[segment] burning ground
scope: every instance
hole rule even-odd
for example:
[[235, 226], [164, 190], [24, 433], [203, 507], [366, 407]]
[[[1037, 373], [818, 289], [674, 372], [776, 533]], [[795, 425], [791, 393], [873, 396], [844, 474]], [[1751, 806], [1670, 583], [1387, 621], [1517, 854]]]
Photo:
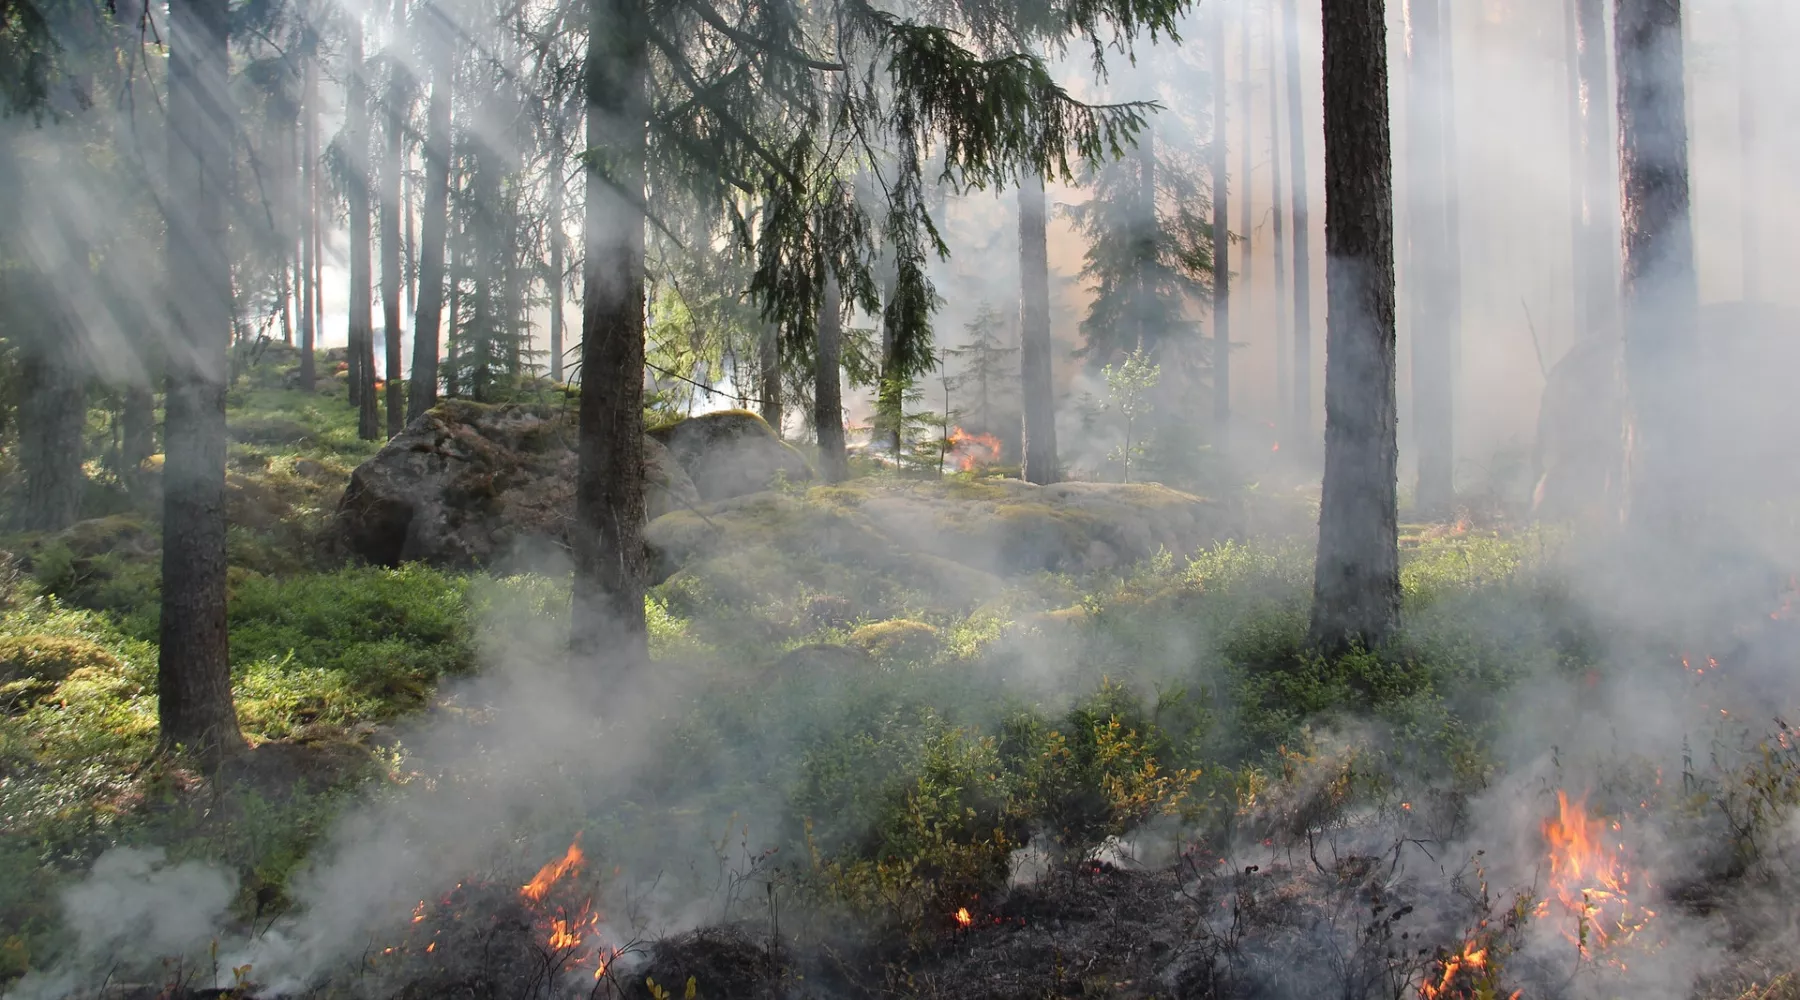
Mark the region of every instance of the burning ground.
[[[232, 614], [241, 711], [257, 750], [215, 773], [154, 755], [154, 629], [128, 547], [108, 556], [79, 538], [33, 540], [7, 582], [0, 643], [0, 967], [18, 998], [232, 995], [315, 997], [701, 997], [1786, 997], [1794, 992], [1793, 868], [1800, 758], [1784, 719], [1794, 699], [1800, 599], [1785, 567], [1700, 568], [1608, 574], [1567, 539], [1473, 517], [1410, 529], [1406, 542], [1407, 634], [1393, 650], [1322, 660], [1303, 651], [1311, 552], [1305, 536], [1220, 541], [1252, 524], [1287, 524], [1268, 500], [1206, 502], [1154, 486], [1044, 494], [970, 475], [927, 484], [885, 479], [759, 493], [668, 515], [653, 530], [672, 559], [649, 605], [658, 670], [635, 691], [613, 690], [558, 652], [567, 585], [553, 576], [288, 566], [242, 536]], [[256, 467], [291, 478], [313, 457], [281, 453]]]

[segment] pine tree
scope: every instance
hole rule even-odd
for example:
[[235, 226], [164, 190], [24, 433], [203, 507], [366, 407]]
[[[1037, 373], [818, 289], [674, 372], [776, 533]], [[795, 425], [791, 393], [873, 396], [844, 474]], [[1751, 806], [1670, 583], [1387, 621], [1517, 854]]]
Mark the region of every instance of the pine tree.
[[1397, 451], [1393, 199], [1384, 0], [1331, 0], [1323, 8], [1328, 293], [1325, 458], [1310, 639], [1320, 649], [1335, 653], [1356, 644], [1372, 649], [1385, 643], [1398, 623], [1400, 596], [1397, 519]]
[[[971, 418], [969, 422], [976, 432], [991, 434], [996, 430], [995, 402], [1010, 395], [1019, 381], [1018, 348], [1004, 346], [998, 337], [1004, 321], [988, 302], [982, 301], [973, 317], [965, 326], [964, 346], [945, 351], [946, 360], [955, 359], [961, 362], [961, 371], [952, 377], [945, 365], [946, 388], [973, 388], [973, 407], [963, 412]], [[951, 409], [946, 402], [946, 414]]]
[[226, 0], [179, 0], [172, 14], [169, 96], [170, 129], [180, 140], [169, 143], [169, 173], [176, 189], [170, 194], [170, 307], [181, 342], [170, 352], [167, 400], [158, 699], [162, 743], [211, 756], [243, 745], [232, 698], [226, 611], [226, 446], [225, 397], [231, 327], [231, 277], [227, 243], [226, 204], [230, 190], [232, 118]]
[[1697, 360], [1697, 296], [1690, 200], [1680, 0], [1618, 0], [1615, 14], [1621, 187], [1623, 207], [1624, 368], [1636, 429], [1630, 488], [1630, 520], [1643, 538], [1669, 542], [1696, 530], [1701, 494], [1691, 482], [1698, 451], [1694, 421], [1684, 402], [1684, 388]]
[[1419, 454], [1416, 507], [1424, 512], [1445, 513], [1454, 501], [1454, 355], [1456, 335], [1447, 298], [1454, 247], [1450, 241], [1447, 186], [1451, 165], [1446, 140], [1446, 79], [1447, 39], [1439, 18], [1440, 0], [1406, 0], [1408, 96], [1409, 233], [1412, 294], [1411, 318], [1413, 426]]

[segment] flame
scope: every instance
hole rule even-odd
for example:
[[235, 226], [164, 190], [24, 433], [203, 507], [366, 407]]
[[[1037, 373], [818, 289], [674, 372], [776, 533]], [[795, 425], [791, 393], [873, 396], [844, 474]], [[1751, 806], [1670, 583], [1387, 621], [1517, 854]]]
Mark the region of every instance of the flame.
[[532, 880], [520, 889], [522, 896], [535, 903], [542, 901], [554, 884], [565, 876], [578, 873], [585, 859], [584, 855], [579, 846], [580, 835], [578, 833], [562, 857], [543, 866]]
[[965, 907], [957, 910], [955, 914], [955, 919], [960, 926], [965, 928], [971, 926], [972, 922], [972, 917], [968, 909]]
[[422, 922], [425, 918], [425, 903], [422, 899], [414, 909], [411, 922], [415, 924]]
[[1478, 945], [1476, 941], [1470, 940], [1463, 945], [1461, 952], [1456, 955], [1438, 958], [1440, 973], [1435, 982], [1428, 977], [1421, 985], [1419, 995], [1426, 1000], [1458, 996], [1449, 992], [1458, 975], [1465, 970], [1480, 970], [1486, 967], [1487, 949]]
[[[1576, 928], [1563, 934], [1578, 946], [1584, 956], [1629, 939], [1655, 916], [1654, 911], [1633, 906], [1630, 899], [1631, 875], [1620, 860], [1624, 845], [1606, 841], [1607, 827], [1616, 832], [1622, 828], [1618, 822], [1607, 824], [1587, 813], [1585, 796], [1571, 800], [1565, 791], [1558, 789], [1558, 817], [1544, 822], [1541, 828], [1550, 850], [1550, 889], [1563, 909], [1576, 917]], [[1548, 898], [1539, 907], [1540, 916], [1548, 914]]]
[[1000, 440], [990, 434], [972, 434], [959, 427], [953, 427], [947, 439], [951, 452], [957, 461], [959, 471], [967, 472], [994, 463], [1000, 456], [1002, 446]]
[[1800, 595], [1800, 576], [1790, 576], [1787, 589], [1784, 593], [1780, 607], [1768, 616], [1773, 620], [1785, 620], [1793, 618], [1796, 610], [1794, 604], [1796, 597]]

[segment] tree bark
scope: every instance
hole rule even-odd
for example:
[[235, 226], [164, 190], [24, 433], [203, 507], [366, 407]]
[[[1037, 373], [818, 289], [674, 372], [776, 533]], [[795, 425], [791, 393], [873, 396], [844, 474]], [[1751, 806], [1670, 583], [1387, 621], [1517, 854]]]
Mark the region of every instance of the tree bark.
[[1276, 449], [1280, 448], [1280, 438], [1288, 436], [1292, 410], [1289, 350], [1291, 333], [1291, 303], [1287, 296], [1287, 241], [1285, 232], [1283, 170], [1281, 159], [1279, 90], [1282, 49], [1280, 38], [1282, 18], [1276, 6], [1272, 3], [1269, 10], [1270, 26], [1268, 43], [1268, 99], [1271, 164], [1271, 215], [1274, 276], [1276, 363]]
[[1758, 133], [1756, 85], [1761, 60], [1755, 25], [1748, 5], [1739, 3], [1736, 12], [1741, 49], [1737, 70], [1741, 188], [1740, 193], [1742, 297], [1745, 302], [1760, 302], [1765, 288], [1759, 247], [1760, 213], [1767, 211], [1763, 196], [1757, 147]]
[[1237, 201], [1241, 223], [1239, 236], [1241, 244], [1236, 255], [1239, 261], [1239, 286], [1245, 291], [1240, 305], [1244, 328], [1253, 332], [1255, 328], [1253, 266], [1253, 233], [1255, 226], [1254, 209], [1253, 114], [1252, 58], [1250, 4], [1245, 0], [1241, 8], [1241, 83], [1240, 87], [1241, 145], [1240, 154], [1241, 178]]
[[549, 378], [556, 383], [563, 382], [564, 322], [564, 299], [566, 259], [565, 245], [566, 241], [564, 199], [566, 176], [564, 123], [567, 113], [559, 107], [556, 112], [556, 125], [553, 136], [548, 207], [550, 254], [550, 273], [548, 287], [550, 313]]
[[1050, 319], [1046, 205], [1044, 178], [1033, 172], [1022, 179], [1018, 196], [1021, 281], [1020, 316], [1021, 346], [1022, 442], [1021, 478], [1042, 486], [1060, 480], [1055, 427], [1055, 396]]
[[122, 465], [128, 488], [135, 492], [141, 484], [143, 463], [155, 452], [154, 396], [150, 384], [129, 384], [125, 389], [122, 411]]
[[233, 111], [230, 104], [227, 1], [223, 0], [176, 0], [171, 19], [169, 87], [170, 155], [170, 308], [178, 347], [169, 353], [158, 694], [162, 746], [183, 748], [210, 757], [243, 745], [232, 699], [226, 612], [226, 378], [233, 309], [226, 212], [231, 192]]
[[821, 478], [828, 483], [840, 482], [849, 477], [841, 393], [842, 301], [836, 274], [827, 273], [817, 321], [815, 383], [815, 420], [820, 460]]
[[83, 469], [86, 393], [72, 330], [63, 316], [62, 302], [50, 302], [50, 328], [22, 345], [18, 383], [22, 391], [18, 411], [20, 465], [25, 483], [16, 518], [19, 531], [61, 531], [79, 519], [85, 480]]
[[350, 360], [350, 398], [359, 410], [358, 433], [363, 440], [377, 440], [381, 434], [375, 387], [372, 304], [373, 290], [368, 149], [368, 103], [363, 50], [363, 33], [359, 14], [350, 11], [346, 16], [347, 43], [346, 136], [350, 161], [347, 193], [349, 244], [348, 352]]
[[1397, 532], [1397, 467], [1395, 290], [1392, 173], [1384, 0], [1324, 0], [1323, 13], [1327, 285], [1328, 290], [1325, 459], [1310, 640], [1317, 648], [1336, 653], [1356, 644], [1373, 649], [1385, 644], [1398, 622], [1400, 596]]
[[[303, 49], [305, 83], [302, 164], [303, 227], [302, 232], [302, 282], [300, 366], [300, 390], [310, 394], [316, 390], [316, 335], [318, 319], [315, 311], [319, 217], [317, 165], [319, 158], [318, 144], [319, 92], [315, 50], [308, 44]], [[313, 37], [309, 26], [306, 37]]]
[[876, 418], [872, 429], [876, 437], [886, 438], [897, 471], [902, 465], [903, 406], [907, 385], [900, 374], [897, 356], [897, 332], [894, 325], [891, 305], [895, 298], [898, 279], [889, 282], [884, 301], [890, 308], [884, 308], [882, 316], [881, 359], [876, 405]]
[[1440, 0], [1406, 0], [1408, 85], [1409, 232], [1413, 314], [1411, 320], [1413, 433], [1418, 450], [1418, 479], [1414, 506], [1432, 515], [1446, 512], [1454, 505], [1454, 398], [1453, 331], [1449, 314], [1447, 268], [1455, 249], [1450, 245], [1445, 192], [1448, 165], [1444, 139], [1445, 40], [1440, 22]]
[[1629, 521], [1647, 539], [1674, 540], [1696, 527], [1700, 491], [1692, 484], [1697, 456], [1693, 415], [1683, 398], [1697, 355], [1697, 292], [1692, 239], [1680, 0], [1617, 0], [1615, 15], [1623, 234], [1623, 301], [1625, 373], [1636, 430], [1631, 472]]
[[1231, 255], [1229, 225], [1228, 144], [1228, 117], [1227, 84], [1229, 69], [1226, 55], [1223, 4], [1215, 1], [1211, 18], [1212, 63], [1214, 68], [1214, 109], [1211, 160], [1212, 187], [1213, 287], [1213, 340], [1214, 446], [1221, 451], [1229, 451], [1231, 427], [1230, 374], [1231, 313]]
[[[436, 405], [441, 324], [445, 291], [445, 258], [448, 230], [448, 205], [451, 146], [451, 96], [454, 51], [440, 31], [431, 30], [426, 36], [432, 40], [431, 92], [427, 112], [426, 138], [423, 150], [425, 169], [418, 271], [419, 290], [416, 302], [415, 329], [408, 409], [409, 419], [415, 419]], [[435, 6], [424, 13], [433, 23], [442, 16]]]
[[397, 63], [388, 67], [389, 77], [385, 102], [384, 161], [380, 174], [382, 186], [379, 215], [381, 256], [381, 291], [383, 310], [386, 431], [388, 437], [395, 437], [404, 429], [405, 419], [402, 383], [401, 304], [402, 291], [401, 176], [403, 161], [404, 106], [407, 86], [403, 71]]
[[1291, 433], [1296, 450], [1302, 457], [1314, 454], [1312, 399], [1312, 347], [1309, 196], [1306, 151], [1306, 126], [1302, 93], [1296, 0], [1282, 0], [1282, 15], [1287, 56], [1287, 93], [1292, 214], [1294, 314], [1292, 363], [1293, 371], [1293, 425]]
[[781, 372], [780, 327], [773, 323], [765, 323], [761, 330], [758, 342], [758, 356], [760, 411], [763, 418], [779, 437], [783, 424], [783, 409]]
[[587, 145], [593, 155], [586, 161], [584, 295], [574, 558], [575, 570], [571, 643], [576, 655], [611, 657], [620, 676], [648, 662], [647, 629], [644, 614], [647, 562], [642, 533], [646, 510], [642, 412], [645, 359], [645, 181], [649, 108], [648, 12], [643, 0], [591, 0], [586, 79]]

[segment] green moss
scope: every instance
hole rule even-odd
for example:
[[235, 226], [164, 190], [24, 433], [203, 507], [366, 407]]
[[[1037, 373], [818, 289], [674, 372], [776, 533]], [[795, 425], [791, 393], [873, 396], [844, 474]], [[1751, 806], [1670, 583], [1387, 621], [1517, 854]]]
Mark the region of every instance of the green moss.
[[914, 661], [930, 657], [940, 645], [940, 630], [923, 622], [901, 619], [895, 619], [861, 626], [850, 633], [850, 642], [880, 660]]

